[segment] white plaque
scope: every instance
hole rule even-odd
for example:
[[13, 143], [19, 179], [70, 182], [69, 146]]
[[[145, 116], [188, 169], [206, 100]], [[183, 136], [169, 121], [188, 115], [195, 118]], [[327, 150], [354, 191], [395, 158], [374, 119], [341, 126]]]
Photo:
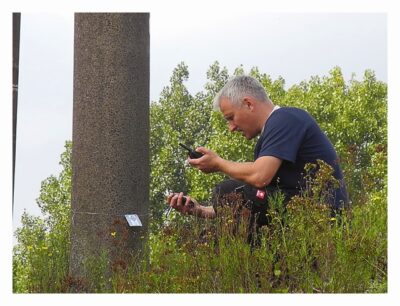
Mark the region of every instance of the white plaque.
[[131, 227], [134, 226], [142, 226], [142, 224], [137, 214], [130, 214], [128, 215], [129, 214], [125, 215], [125, 217], [128, 223]]

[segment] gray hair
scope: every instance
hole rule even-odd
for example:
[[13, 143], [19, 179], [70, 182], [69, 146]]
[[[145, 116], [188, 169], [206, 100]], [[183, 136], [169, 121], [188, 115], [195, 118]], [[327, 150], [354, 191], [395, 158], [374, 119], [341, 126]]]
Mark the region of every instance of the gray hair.
[[257, 80], [250, 76], [242, 75], [240, 76], [235, 76], [229, 79], [228, 81], [215, 97], [213, 103], [214, 109], [219, 110], [221, 99], [225, 98], [229, 99], [233, 104], [240, 106], [245, 95], [251, 96], [256, 99], [263, 102], [269, 102], [270, 100], [267, 93], [261, 83]]

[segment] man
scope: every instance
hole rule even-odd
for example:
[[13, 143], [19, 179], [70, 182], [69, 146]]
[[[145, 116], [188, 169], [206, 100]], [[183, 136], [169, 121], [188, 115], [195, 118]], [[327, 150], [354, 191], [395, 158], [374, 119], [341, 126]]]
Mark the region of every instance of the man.
[[[218, 200], [218, 196], [238, 189], [244, 190], [245, 200], [251, 200], [257, 208], [252, 213], [261, 213], [258, 224], [260, 226], [269, 223], [262, 215], [268, 207], [268, 194], [280, 190], [285, 196], [285, 204], [294, 195], [299, 193], [305, 187], [304, 174], [304, 166], [308, 163], [314, 163], [318, 160], [322, 160], [334, 168], [334, 177], [339, 181], [340, 187], [334, 190], [329, 204], [335, 209], [346, 206], [348, 201], [346, 188], [336, 152], [329, 140], [319, 127], [315, 120], [305, 111], [297, 108], [275, 106], [269, 98], [262, 85], [255, 79], [249, 76], [236, 76], [229, 80], [214, 99], [214, 107], [221, 111], [231, 132], [240, 132], [248, 140], [260, 135], [254, 151], [254, 161], [241, 163], [226, 160], [207, 148], [200, 147], [195, 150], [204, 154], [200, 159], [188, 159], [189, 164], [205, 173], [220, 172], [224, 173], [233, 179], [217, 185], [213, 198]], [[189, 196], [183, 198], [183, 193], [174, 193], [167, 196], [167, 201], [171, 207], [185, 214], [191, 214], [206, 218], [214, 218], [216, 214], [216, 203], [212, 206], [203, 206]]]

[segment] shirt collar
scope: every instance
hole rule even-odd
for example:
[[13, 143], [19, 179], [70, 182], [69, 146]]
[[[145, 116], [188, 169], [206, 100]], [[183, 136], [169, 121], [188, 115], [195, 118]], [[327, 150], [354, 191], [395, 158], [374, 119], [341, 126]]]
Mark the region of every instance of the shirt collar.
[[275, 105], [268, 117], [266, 121], [263, 126], [262, 131], [261, 129], [261, 134], [263, 134], [266, 123], [273, 112], [280, 108], [280, 106], [276, 105]]

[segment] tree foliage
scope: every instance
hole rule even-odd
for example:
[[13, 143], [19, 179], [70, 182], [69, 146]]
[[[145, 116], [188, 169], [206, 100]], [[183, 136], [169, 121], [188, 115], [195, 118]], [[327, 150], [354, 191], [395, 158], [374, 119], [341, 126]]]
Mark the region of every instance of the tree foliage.
[[71, 157], [72, 143], [68, 140], [65, 145], [65, 150], [62, 154], [60, 163], [62, 170], [58, 177], [53, 176], [53, 175], [42, 181], [40, 195], [36, 202], [41, 209], [42, 217], [38, 217], [32, 216], [25, 212], [22, 216], [22, 226], [18, 228], [15, 234], [18, 240], [18, 244], [14, 247], [13, 266], [13, 286], [14, 292], [62, 292], [63, 281], [68, 272], [69, 264], [69, 250], [70, 242], [69, 238], [70, 226], [71, 186], [71, 179], [72, 175], [71, 166]]

